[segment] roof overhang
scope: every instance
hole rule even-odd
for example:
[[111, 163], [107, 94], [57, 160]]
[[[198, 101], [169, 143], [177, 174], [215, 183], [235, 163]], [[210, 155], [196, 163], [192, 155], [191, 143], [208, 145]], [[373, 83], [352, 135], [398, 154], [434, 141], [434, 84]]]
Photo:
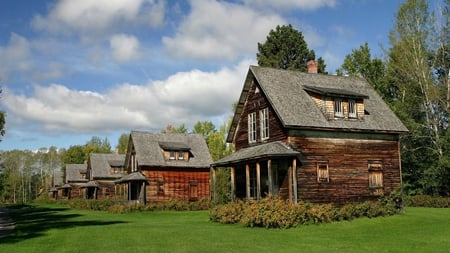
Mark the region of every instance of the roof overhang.
[[215, 162], [210, 166], [214, 167], [229, 166], [243, 163], [257, 160], [274, 158], [287, 157], [300, 157], [301, 153], [293, 149], [280, 141], [276, 141], [246, 148], [238, 150], [230, 155]]

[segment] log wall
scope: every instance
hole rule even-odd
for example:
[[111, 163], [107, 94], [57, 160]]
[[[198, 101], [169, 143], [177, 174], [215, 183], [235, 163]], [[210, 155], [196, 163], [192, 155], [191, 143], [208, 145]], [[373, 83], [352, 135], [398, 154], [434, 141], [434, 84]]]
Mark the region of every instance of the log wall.
[[[285, 131], [282, 125], [275, 112], [268, 102], [267, 99], [261, 91], [256, 92], [256, 80], [252, 83], [254, 83], [250, 89], [248, 99], [246, 102], [238, 128], [237, 127], [236, 138], [234, 142], [236, 151], [242, 148], [250, 147], [248, 146], [253, 145], [257, 145], [263, 143], [271, 142], [281, 140], [285, 140], [287, 136]], [[259, 111], [268, 107], [269, 113], [269, 131], [270, 133], [269, 138], [263, 141], [261, 139], [260, 124], [260, 120], [261, 122]], [[256, 111], [256, 129], [257, 135], [256, 142], [249, 144], [248, 141], [248, 114]]]
[[[177, 200], [192, 201], [199, 200], [203, 198], [210, 198], [210, 173], [209, 169], [201, 168], [203, 169], [175, 169], [147, 168], [141, 168], [141, 172], [147, 177], [149, 184], [146, 188], [146, 197], [147, 201], [161, 202], [171, 200]], [[192, 187], [196, 187], [197, 198], [189, 198], [193, 196], [192, 191]]]
[[[298, 193], [299, 199], [312, 202], [327, 202], [342, 203], [372, 199], [376, 198], [369, 187], [369, 174], [368, 165], [370, 161], [380, 161], [383, 166], [382, 170], [383, 176], [383, 191], [385, 195], [401, 186], [401, 176], [399, 150], [399, 146], [398, 141], [392, 140], [348, 139], [303, 137], [290, 137], [289, 141], [296, 149], [302, 152], [303, 156], [300, 167], [297, 171], [298, 185]], [[327, 161], [329, 170], [329, 181], [318, 182], [317, 177], [317, 163]]]

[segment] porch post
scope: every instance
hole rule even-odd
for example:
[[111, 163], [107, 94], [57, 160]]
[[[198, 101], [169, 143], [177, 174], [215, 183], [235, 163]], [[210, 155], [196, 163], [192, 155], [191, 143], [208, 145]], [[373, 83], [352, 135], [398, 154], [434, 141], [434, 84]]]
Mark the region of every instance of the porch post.
[[291, 201], [293, 200], [292, 193], [292, 173], [293, 175], [292, 171], [292, 167], [290, 166], [288, 169], [288, 188], [289, 200]]
[[249, 164], [246, 164], [246, 197], [248, 201], [250, 198], [250, 168]]
[[230, 172], [231, 170], [231, 200], [234, 201], [235, 201], [236, 195], [235, 178], [235, 167], [231, 167]]
[[217, 199], [217, 195], [216, 191], [217, 193], [216, 182], [216, 168], [214, 167], [212, 167], [212, 193], [213, 191], [212, 198], [213, 202], [215, 203]]
[[294, 203], [297, 203], [297, 193], [298, 195], [297, 186], [297, 172], [296, 157], [295, 159], [294, 157], [292, 166], [293, 170], [293, 176], [292, 174], [293, 179], [293, 191]]
[[260, 169], [260, 164], [258, 161], [256, 164], [256, 170], [257, 186], [257, 198], [258, 200], [261, 199], [261, 186]]
[[272, 197], [274, 195], [273, 188], [273, 182], [272, 173], [271, 162], [270, 158], [267, 162], [268, 172], [268, 177], [269, 191], [269, 195]]

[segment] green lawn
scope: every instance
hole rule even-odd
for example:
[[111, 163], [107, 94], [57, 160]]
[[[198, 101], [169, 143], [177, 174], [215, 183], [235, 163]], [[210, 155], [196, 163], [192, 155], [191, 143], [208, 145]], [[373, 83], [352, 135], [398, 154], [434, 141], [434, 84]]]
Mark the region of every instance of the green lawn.
[[119, 252], [124, 253], [141, 252], [259, 252], [401, 252], [450, 252], [450, 209], [407, 208], [405, 212], [397, 216], [370, 219], [366, 218], [320, 225], [310, 225], [292, 229], [279, 229], [247, 228], [240, 225], [226, 225], [210, 222], [206, 211], [194, 212], [151, 212], [120, 214], [114, 214], [106, 212], [68, 209], [62, 206], [41, 205], [20, 209], [12, 209], [12, 216], [18, 223], [15, 232], [7, 237], [0, 239], [0, 252], [46, 252], [96, 252]]

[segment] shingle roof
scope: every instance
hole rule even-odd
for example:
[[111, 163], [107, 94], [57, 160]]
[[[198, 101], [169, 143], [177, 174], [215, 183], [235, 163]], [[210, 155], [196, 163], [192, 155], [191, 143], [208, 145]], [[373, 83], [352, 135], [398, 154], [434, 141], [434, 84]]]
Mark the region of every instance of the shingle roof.
[[116, 179], [121, 177], [121, 174], [114, 174], [110, 173], [111, 166], [123, 166], [125, 161], [125, 154], [111, 154], [91, 153], [90, 156], [88, 166], [90, 170], [91, 174], [91, 180], [102, 179]]
[[119, 179], [114, 182], [117, 183], [121, 183], [133, 181], [146, 181], [147, 183], [147, 178], [140, 172], [133, 172], [131, 173], [126, 175]]
[[[242, 115], [244, 105], [254, 77], [284, 126], [290, 128], [337, 129], [345, 131], [367, 131], [399, 133], [409, 131], [403, 124], [371, 86], [362, 78], [307, 73], [255, 66], [250, 66], [232, 123], [228, 138], [230, 142], [234, 136], [237, 124]], [[305, 89], [314, 89], [324, 92], [333, 92], [338, 93], [344, 91], [353, 96], [361, 96], [364, 98], [365, 110], [370, 114], [364, 116], [364, 120], [358, 121], [334, 120], [327, 120], [319, 108], [308, 94]]]
[[230, 155], [215, 162], [211, 165], [216, 167], [221, 166], [233, 164], [237, 164], [241, 162], [256, 159], [270, 157], [285, 157], [300, 156], [301, 153], [290, 148], [290, 147], [279, 141], [278, 141], [268, 143], [241, 149], [235, 152]]
[[[208, 168], [212, 162], [212, 159], [203, 136], [199, 134], [189, 134], [167, 133], [154, 133], [138, 131], [131, 131], [130, 141], [134, 146], [136, 153], [136, 157], [137, 161], [140, 166], [159, 166], [163, 167]], [[162, 149], [168, 145], [176, 145], [176, 148], [183, 148], [183, 150], [188, 150], [192, 154], [188, 162], [184, 161], [165, 161], [163, 154]]]
[[80, 173], [86, 173], [87, 169], [87, 165], [85, 164], [66, 164], [66, 183], [75, 182], [86, 182], [89, 180], [85, 179], [81, 179], [80, 177]]

